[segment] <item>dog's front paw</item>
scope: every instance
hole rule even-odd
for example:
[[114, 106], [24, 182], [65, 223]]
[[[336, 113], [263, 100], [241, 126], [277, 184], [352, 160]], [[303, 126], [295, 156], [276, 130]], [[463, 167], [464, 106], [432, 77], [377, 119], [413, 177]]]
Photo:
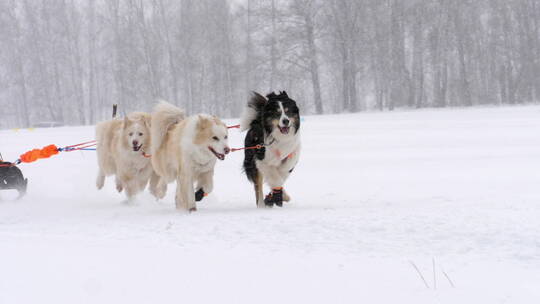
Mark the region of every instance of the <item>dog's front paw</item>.
[[195, 191], [195, 201], [199, 202], [200, 201], [206, 196], [207, 196], [207, 195], [201, 187], [196, 193]]
[[279, 189], [273, 189], [271, 193], [270, 193], [265, 197], [264, 202], [267, 207], [272, 207], [274, 204], [279, 207], [282, 207], [283, 203], [283, 192], [281, 188]]
[[155, 197], [158, 199], [163, 199], [165, 197], [166, 193], [166, 189], [160, 189], [156, 192]]

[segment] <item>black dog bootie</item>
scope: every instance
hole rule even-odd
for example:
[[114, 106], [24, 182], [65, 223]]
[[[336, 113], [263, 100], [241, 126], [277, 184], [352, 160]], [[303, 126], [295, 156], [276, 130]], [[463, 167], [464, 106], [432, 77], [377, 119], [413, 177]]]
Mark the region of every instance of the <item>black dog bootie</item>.
[[264, 202], [266, 206], [271, 207], [275, 204], [279, 207], [282, 207], [283, 203], [283, 192], [282, 188], [274, 188], [271, 193], [268, 194], [265, 198]]
[[201, 187], [199, 190], [195, 192], [195, 201], [199, 202], [200, 201], [207, 195]]

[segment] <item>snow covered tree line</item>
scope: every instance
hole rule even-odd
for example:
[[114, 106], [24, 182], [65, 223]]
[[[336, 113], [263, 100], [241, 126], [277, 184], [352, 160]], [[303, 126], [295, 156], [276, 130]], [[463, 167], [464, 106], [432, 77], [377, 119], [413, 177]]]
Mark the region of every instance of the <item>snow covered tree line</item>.
[[156, 100], [165, 99], [184, 108], [190, 113], [206, 112], [225, 117], [238, 117], [250, 91], [287, 90], [299, 103], [304, 113], [336, 113], [380, 109], [464, 106], [487, 104], [513, 104], [538, 101], [540, 93], [540, 0], [170, 0], [0, 0], [0, 128], [28, 126], [37, 121], [52, 120], [72, 124], [91, 124], [110, 117], [112, 104], [117, 102], [121, 113], [137, 110], [149, 110]]

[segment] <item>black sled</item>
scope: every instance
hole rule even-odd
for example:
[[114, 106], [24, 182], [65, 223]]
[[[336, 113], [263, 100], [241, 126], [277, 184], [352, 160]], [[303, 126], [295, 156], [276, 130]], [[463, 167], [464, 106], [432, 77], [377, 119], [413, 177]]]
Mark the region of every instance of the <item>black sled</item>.
[[14, 190], [18, 191], [19, 195], [17, 199], [19, 199], [25, 195], [26, 193], [28, 181], [23, 175], [21, 170], [13, 163], [3, 161], [0, 155], [0, 190]]

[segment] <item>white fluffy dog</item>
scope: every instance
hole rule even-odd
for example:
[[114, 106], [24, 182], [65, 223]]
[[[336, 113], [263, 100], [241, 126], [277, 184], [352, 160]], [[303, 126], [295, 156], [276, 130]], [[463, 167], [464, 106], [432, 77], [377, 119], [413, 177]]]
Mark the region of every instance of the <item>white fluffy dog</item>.
[[104, 186], [106, 176], [116, 175], [116, 189], [120, 192], [125, 190], [128, 200], [132, 199], [134, 195], [144, 190], [150, 180], [150, 191], [155, 195], [158, 178], [153, 171], [151, 161], [145, 153], [150, 147], [150, 127], [151, 117], [149, 113], [135, 112], [128, 115], [124, 120], [116, 119], [99, 123], [96, 127], [97, 153], [99, 171], [96, 183], [97, 188], [100, 189]]
[[[176, 208], [191, 211], [196, 211], [196, 203], [213, 190], [213, 177], [215, 164], [217, 159], [223, 160], [230, 151], [228, 144], [228, 131], [226, 125], [214, 116], [200, 114], [185, 118], [185, 113], [181, 109], [162, 101], [156, 106], [152, 116], [151, 131], [152, 141], [151, 152], [152, 156], [151, 160], [155, 171], [160, 177], [158, 197], [164, 197], [166, 189], [166, 184], [177, 181], [176, 198]], [[193, 186], [196, 182], [196, 192]]]

